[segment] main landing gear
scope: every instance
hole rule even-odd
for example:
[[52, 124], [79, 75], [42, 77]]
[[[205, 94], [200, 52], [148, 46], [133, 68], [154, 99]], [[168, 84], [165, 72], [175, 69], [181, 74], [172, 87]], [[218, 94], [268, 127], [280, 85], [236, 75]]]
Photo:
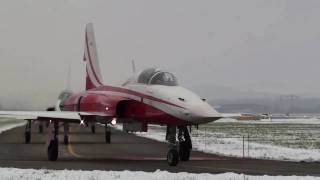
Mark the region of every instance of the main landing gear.
[[69, 131], [70, 127], [69, 129], [69, 123], [64, 123], [63, 127], [64, 125], [64, 144], [67, 145], [69, 144]]
[[192, 144], [191, 140], [190, 135], [186, 126], [179, 126], [178, 129], [178, 143], [176, 140], [176, 134], [177, 127], [168, 125], [167, 127], [166, 140], [168, 140], [169, 144], [169, 150], [167, 154], [167, 161], [170, 166], [175, 166], [178, 164], [179, 160], [184, 161], [188, 161], [190, 158], [190, 153], [192, 148]]
[[25, 128], [25, 135], [24, 133], [25, 137], [25, 143], [28, 144], [30, 143], [31, 139], [31, 120], [28, 120]]
[[96, 127], [94, 123], [92, 123], [91, 126], [91, 131], [94, 135], [96, 131]]
[[105, 138], [106, 144], [110, 144], [111, 142], [111, 129], [106, 123], [105, 128]]
[[44, 127], [43, 122], [39, 122], [38, 130], [39, 134], [42, 134], [44, 130]]
[[49, 124], [48, 131], [48, 143], [47, 152], [48, 160], [52, 161], [56, 161], [58, 157], [58, 148], [59, 142], [58, 140], [59, 124], [58, 122], [52, 122]]

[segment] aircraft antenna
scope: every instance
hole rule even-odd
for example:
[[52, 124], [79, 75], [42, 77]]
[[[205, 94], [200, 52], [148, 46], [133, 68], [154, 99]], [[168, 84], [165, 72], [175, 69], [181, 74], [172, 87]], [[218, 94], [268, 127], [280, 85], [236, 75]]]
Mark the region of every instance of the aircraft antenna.
[[71, 80], [70, 81], [71, 76], [71, 66], [69, 62], [67, 73], [67, 77], [66, 86], [67, 90], [70, 90], [72, 88], [70, 87], [71, 85], [70, 86]]
[[132, 70], [133, 74], [136, 74], [136, 67], [134, 59], [132, 59]]

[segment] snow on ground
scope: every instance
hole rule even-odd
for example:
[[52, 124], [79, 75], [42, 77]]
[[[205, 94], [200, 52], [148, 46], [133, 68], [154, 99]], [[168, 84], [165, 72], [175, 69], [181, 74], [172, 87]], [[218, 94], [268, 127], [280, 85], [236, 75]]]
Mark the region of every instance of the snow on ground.
[[0, 119], [0, 134], [5, 131], [12, 129], [16, 127], [19, 127], [25, 125], [26, 122], [24, 120], [8, 119]]
[[[223, 132], [214, 132], [210, 131], [210, 128], [207, 128], [205, 132], [203, 129], [193, 131], [192, 135], [193, 149], [204, 152], [209, 153], [222, 155], [236, 157], [243, 157], [243, 152], [246, 158], [247, 157], [261, 159], [283, 160], [290, 161], [320, 162], [320, 149], [311, 147], [311, 145], [309, 149], [303, 148], [286, 147], [281, 145], [269, 144], [266, 142], [249, 142], [249, 152], [248, 149], [248, 144], [247, 139], [245, 139], [244, 148], [244, 152], [243, 149], [243, 139], [238, 137], [236, 138], [233, 137], [229, 138], [230, 134]], [[279, 123], [283, 124], [286, 123], [291, 124], [295, 123], [299, 125], [300, 124], [320, 124], [320, 120], [316, 119], [299, 119], [289, 120], [285, 119], [273, 120], [271, 123], [269, 120], [263, 121], [235, 121], [230, 119], [220, 120], [220, 123], [236, 123], [249, 124], [253, 123], [262, 124], [275, 124]], [[147, 133], [136, 133], [136, 135], [147, 138], [153, 139], [158, 141], [165, 142], [165, 127], [162, 127], [153, 125], [149, 125], [149, 129]], [[122, 129], [122, 126], [118, 125], [115, 127], [118, 129]], [[297, 138], [293, 135], [288, 135], [294, 138]], [[273, 134], [268, 134], [272, 138]], [[286, 137], [281, 137], [285, 140]], [[281, 128], [280, 131], [284, 131]], [[294, 128], [292, 131], [296, 131]], [[295, 142], [299, 143], [300, 141]]]
[[49, 180], [53, 179], [66, 180], [116, 180], [176, 180], [239, 180], [247, 179], [246, 180], [298, 180], [302, 179], [305, 180], [320, 180], [320, 177], [304, 176], [249, 176], [241, 174], [230, 173], [216, 174], [201, 174], [183, 173], [185, 172], [177, 173], [171, 173], [164, 171], [146, 172], [136, 171], [138, 172], [128, 171], [87, 171], [65, 170], [49, 170], [41, 169], [39, 170], [29, 169], [1, 168], [0, 169], [0, 179], [11, 180], [43, 180], [41, 179]]
[[[320, 149], [297, 149], [285, 147], [266, 144], [255, 143], [251, 142], [249, 144], [249, 151], [248, 153], [247, 141], [245, 138], [244, 147], [244, 153], [245, 157], [255, 158], [260, 159], [287, 160], [292, 161], [308, 161], [306, 162], [320, 161]], [[210, 137], [210, 133], [207, 133], [207, 138], [197, 137], [193, 138], [193, 145], [195, 149], [201, 151], [209, 153], [238, 157], [243, 157], [243, 143], [241, 139], [237, 138], [238, 139], [232, 138], [224, 138]]]
[[261, 124], [265, 123], [270, 124], [284, 123], [293, 124], [320, 124], [320, 119], [314, 118], [304, 118], [306, 119], [301, 118], [293, 119], [264, 119], [255, 121], [249, 120], [250, 121], [242, 120], [237, 120], [229, 118], [223, 118], [214, 122], [223, 122], [244, 123]]

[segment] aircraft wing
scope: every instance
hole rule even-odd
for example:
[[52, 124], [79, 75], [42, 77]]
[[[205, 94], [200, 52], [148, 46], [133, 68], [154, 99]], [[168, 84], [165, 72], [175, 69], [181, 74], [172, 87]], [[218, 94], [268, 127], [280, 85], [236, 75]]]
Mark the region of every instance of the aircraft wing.
[[55, 111], [54, 111], [0, 111], [0, 117], [11, 118], [18, 119], [33, 120], [46, 121], [55, 120], [63, 122], [81, 122], [82, 119], [87, 119], [83, 117], [96, 116], [107, 117], [112, 118], [110, 115], [110, 117], [100, 113], [96, 113], [78, 112]]

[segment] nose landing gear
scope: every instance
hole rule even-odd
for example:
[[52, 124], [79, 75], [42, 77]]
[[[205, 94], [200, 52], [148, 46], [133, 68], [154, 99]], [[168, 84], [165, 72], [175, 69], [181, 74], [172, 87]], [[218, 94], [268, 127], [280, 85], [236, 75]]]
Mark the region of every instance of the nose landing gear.
[[167, 161], [170, 167], [171, 166], [176, 166], [178, 164], [179, 160], [179, 155], [177, 146], [176, 135], [176, 126], [167, 125], [166, 139], [169, 143], [169, 150], [167, 154]]
[[179, 161], [179, 155], [177, 150], [173, 148], [171, 150], [170, 148], [167, 154], [167, 161], [170, 167], [171, 166], [177, 166], [177, 165]]
[[192, 144], [189, 132], [188, 133], [188, 128], [185, 126], [180, 126], [179, 128], [178, 126], [179, 132], [178, 131], [179, 148], [179, 152], [180, 160], [183, 161], [189, 161], [190, 159], [190, 153], [192, 148]]
[[190, 158], [190, 153], [192, 148], [192, 144], [189, 132], [187, 127], [185, 126], [179, 126], [178, 129], [178, 143], [176, 140], [176, 131], [177, 127], [168, 125], [167, 128], [166, 139], [169, 143], [169, 150], [167, 154], [167, 161], [170, 167], [171, 166], [176, 166], [179, 162], [179, 160], [184, 161], [188, 161]]

